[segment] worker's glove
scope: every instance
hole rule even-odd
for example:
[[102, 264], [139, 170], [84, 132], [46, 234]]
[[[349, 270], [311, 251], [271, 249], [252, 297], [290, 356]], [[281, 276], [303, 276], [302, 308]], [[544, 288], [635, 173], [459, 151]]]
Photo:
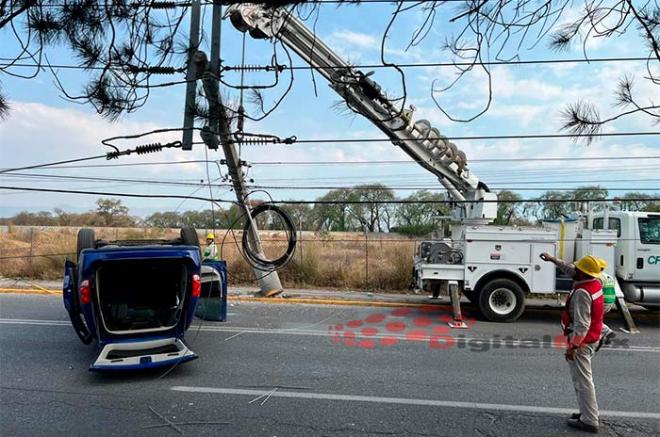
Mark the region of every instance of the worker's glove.
[[576, 349], [571, 347], [568, 347], [565, 353], [565, 357], [566, 361], [574, 361], [575, 357]]

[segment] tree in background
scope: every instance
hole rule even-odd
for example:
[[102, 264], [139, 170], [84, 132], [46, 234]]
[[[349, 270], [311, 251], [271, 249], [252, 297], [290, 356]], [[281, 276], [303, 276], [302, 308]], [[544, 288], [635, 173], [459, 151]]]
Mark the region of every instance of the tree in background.
[[313, 209], [311, 205], [305, 204], [292, 204], [286, 203], [279, 206], [286, 211], [290, 216], [298, 230], [309, 230], [313, 229], [313, 222], [312, 215]]
[[604, 207], [602, 201], [608, 198], [609, 193], [607, 189], [603, 187], [599, 186], [582, 186], [584, 187], [579, 187], [573, 190], [573, 199], [578, 199], [591, 201], [591, 206], [596, 210], [600, 210]]
[[355, 229], [355, 219], [349, 211], [349, 204], [344, 202], [353, 200], [353, 192], [349, 189], [343, 188], [330, 191], [318, 199], [319, 202], [334, 202], [332, 203], [315, 203], [312, 211], [314, 224], [318, 230], [343, 232], [350, 231]]
[[[432, 193], [426, 190], [421, 190], [413, 193], [404, 199], [407, 203], [397, 204], [396, 219], [396, 226], [391, 229], [391, 231], [407, 235], [418, 236], [428, 235], [437, 230], [438, 222], [438, 216], [445, 216], [450, 213], [450, 209], [448, 205], [442, 202], [446, 200], [445, 195], [440, 193]], [[428, 203], [428, 202], [438, 201], [440, 203]]]
[[149, 216], [145, 220], [145, 224], [148, 226], [162, 228], [177, 228], [181, 226], [183, 222], [182, 217], [178, 212], [174, 211], [166, 211], [164, 212], [157, 212]]
[[123, 205], [120, 199], [100, 198], [96, 201], [97, 207], [97, 214], [103, 219], [105, 226], [124, 227], [135, 226], [136, 220], [128, 214], [128, 207]]
[[499, 201], [498, 205], [497, 214], [494, 224], [505, 225], [514, 224], [520, 216], [522, 205], [522, 197], [518, 194], [514, 192], [506, 190], [498, 192], [497, 196]]
[[652, 200], [627, 200], [630, 199], [651, 199], [660, 197], [658, 194], [651, 195], [638, 192], [629, 192], [618, 198], [614, 203], [614, 205], [622, 210], [635, 211], [660, 212], [660, 202]]
[[573, 208], [571, 206], [571, 200], [574, 198], [571, 192], [557, 191], [546, 191], [536, 200], [527, 202], [526, 212], [532, 216], [537, 222], [547, 220], [556, 220], [570, 213]]
[[349, 196], [352, 201], [361, 203], [353, 203], [348, 205], [348, 211], [357, 221], [361, 230], [365, 230], [369, 232], [383, 232], [388, 230], [393, 216], [393, 209], [391, 204], [381, 202], [393, 201], [395, 197], [393, 190], [382, 184], [367, 184], [353, 187]]

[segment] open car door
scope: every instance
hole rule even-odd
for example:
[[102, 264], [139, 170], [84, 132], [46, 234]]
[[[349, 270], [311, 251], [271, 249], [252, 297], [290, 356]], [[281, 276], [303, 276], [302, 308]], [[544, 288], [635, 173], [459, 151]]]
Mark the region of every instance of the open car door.
[[71, 261], [67, 259], [65, 262], [65, 268], [63, 286], [63, 299], [65, 308], [69, 315], [74, 330], [80, 339], [85, 344], [90, 344], [93, 339], [92, 335], [84, 321], [81, 310], [77, 288], [76, 271], [76, 265]]

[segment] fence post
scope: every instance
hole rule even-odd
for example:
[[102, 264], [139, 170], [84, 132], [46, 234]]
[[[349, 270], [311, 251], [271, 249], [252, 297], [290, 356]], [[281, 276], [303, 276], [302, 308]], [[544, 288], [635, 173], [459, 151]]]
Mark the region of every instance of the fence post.
[[33, 270], [33, 262], [32, 258], [33, 254], [33, 238], [34, 228], [30, 227], [30, 246], [28, 262], [29, 262], [29, 271], [30, 277], [34, 277]]
[[369, 292], [369, 261], [368, 240], [368, 232], [365, 226], [365, 232], [364, 230], [365, 236], [365, 290]]
[[303, 222], [302, 219], [302, 215], [299, 219], [299, 236], [298, 240], [300, 245], [299, 247], [300, 259], [301, 266], [302, 266], [303, 260], [303, 235], [302, 226]]

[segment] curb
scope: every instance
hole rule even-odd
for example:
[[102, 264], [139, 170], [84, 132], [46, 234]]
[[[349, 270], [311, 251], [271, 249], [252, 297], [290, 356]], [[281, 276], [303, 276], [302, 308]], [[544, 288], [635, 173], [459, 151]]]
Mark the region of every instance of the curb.
[[[404, 307], [417, 308], [433, 306], [442, 309], [447, 309], [451, 310], [452, 306], [448, 304], [428, 303], [394, 302], [340, 299], [280, 297], [228, 296], [228, 301], [245, 302], [256, 302], [272, 304], [306, 304], [325, 305], [348, 306], [399, 308]], [[43, 288], [39, 287], [38, 289], [32, 288], [0, 288], [0, 294], [47, 295], [61, 295], [63, 291]], [[561, 308], [528, 307], [524, 310], [527, 312], [544, 312], [561, 310]], [[657, 316], [653, 314], [647, 314], [643, 311], [634, 315], [635, 318], [639, 318], [647, 320], [650, 318], [654, 321]], [[606, 315], [606, 319], [610, 319], [619, 318], [613, 314]]]
[[[392, 307], [422, 307], [430, 305], [426, 303], [395, 302], [351, 300], [341, 299], [307, 298], [261, 297], [235, 296], [229, 296], [228, 300], [232, 301], [251, 302], [260, 302], [276, 304], [286, 304], [290, 303], [307, 304], [335, 305], [354, 306]], [[62, 294], [62, 291], [43, 288], [36, 289], [18, 288], [0, 288], [0, 294], [6, 294], [43, 295]], [[436, 305], [440, 308], [450, 308], [450, 305]]]

